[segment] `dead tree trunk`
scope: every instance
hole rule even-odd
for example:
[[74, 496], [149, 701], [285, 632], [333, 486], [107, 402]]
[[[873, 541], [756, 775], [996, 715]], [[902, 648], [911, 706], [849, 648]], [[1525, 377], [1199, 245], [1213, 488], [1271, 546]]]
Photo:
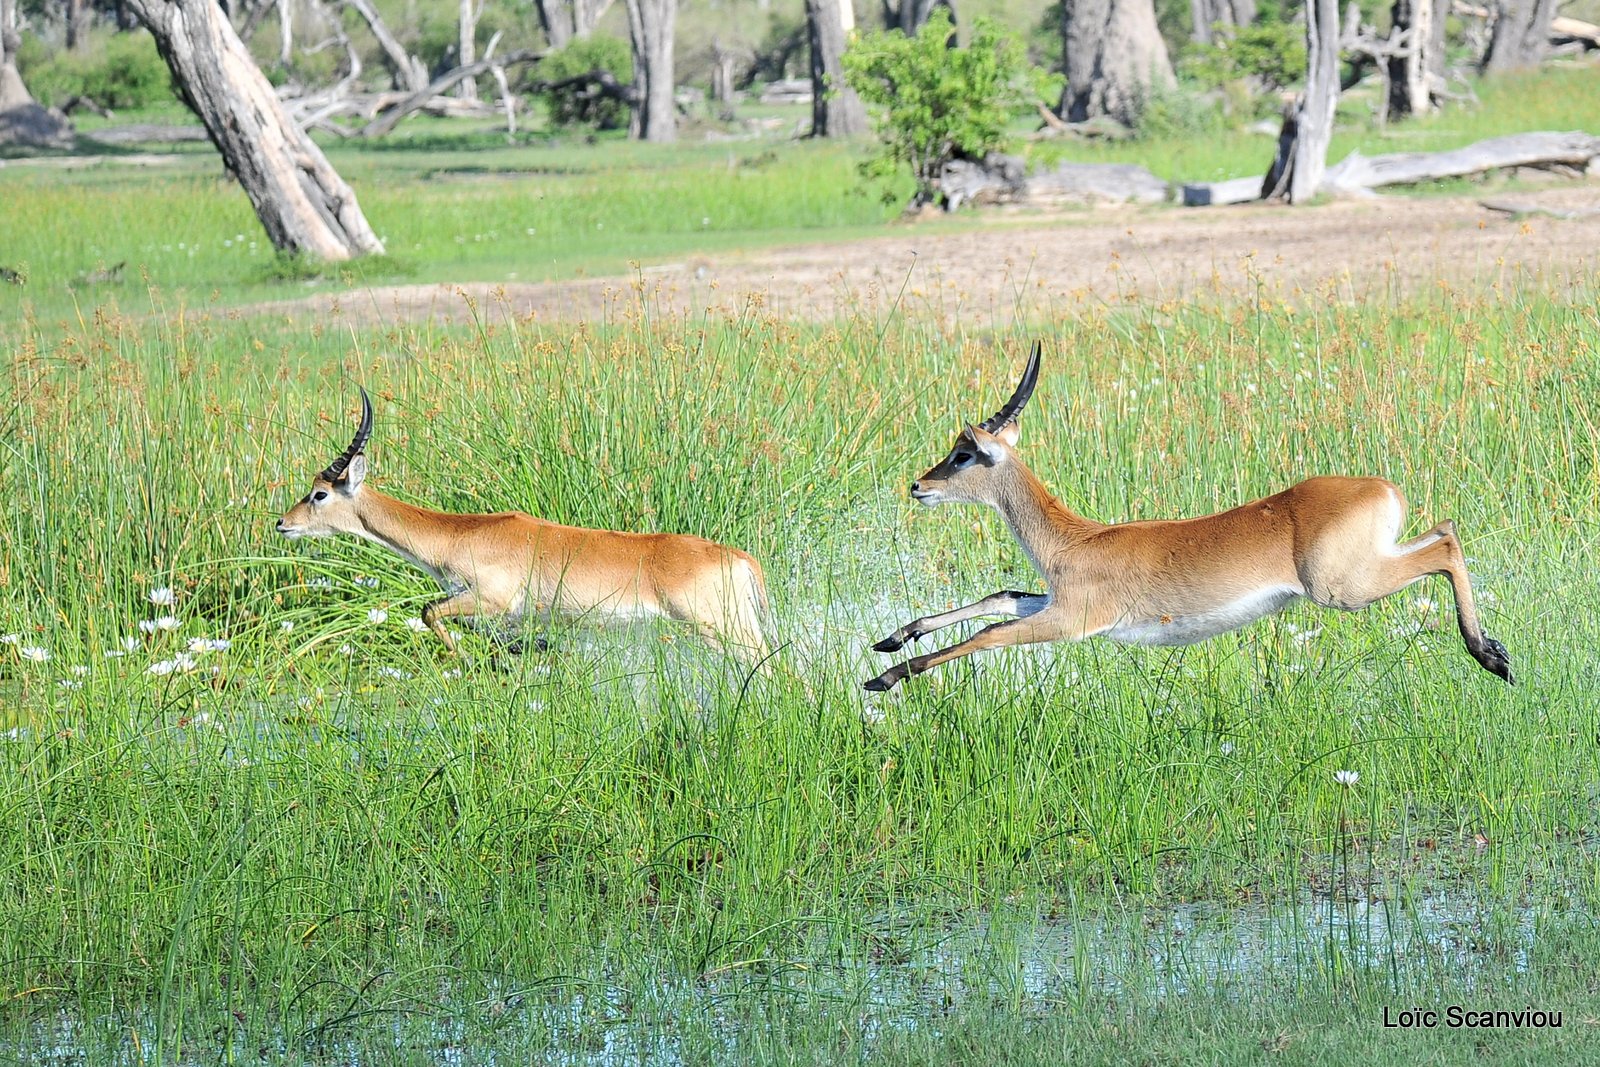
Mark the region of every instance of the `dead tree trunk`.
[[1317, 192], [1327, 168], [1327, 154], [1331, 139], [1340, 83], [1338, 66], [1340, 31], [1338, 0], [1308, 0], [1307, 23], [1307, 86], [1295, 105], [1286, 109], [1277, 154], [1262, 185], [1261, 198], [1285, 198], [1291, 203], [1307, 203]]
[[287, 69], [292, 61], [293, 49], [293, 29], [292, 0], [277, 0], [277, 6], [279, 15], [280, 43], [279, 67]]
[[22, 80], [15, 59], [20, 42], [16, 13], [16, 0], [0, 0], [0, 112], [35, 102]]
[[915, 35], [929, 20], [934, 10], [942, 6], [949, 12], [951, 25], [958, 25], [956, 0], [882, 0], [882, 11], [885, 28], [899, 28], [907, 36]]
[[[468, 67], [476, 62], [475, 36], [479, 11], [478, 0], [460, 0], [458, 22], [458, 67]], [[460, 99], [474, 101], [479, 99], [478, 87], [475, 78], [470, 77], [462, 79], [457, 88], [457, 94]]]
[[1403, 50], [1387, 59], [1389, 90], [1387, 109], [1390, 118], [1423, 114], [1433, 110], [1436, 100], [1445, 88], [1445, 22], [1449, 9], [1449, 0], [1394, 0], [1391, 13], [1392, 36], [1404, 33]]
[[81, 48], [87, 38], [89, 8], [86, 0], [67, 0], [66, 11], [65, 40], [67, 49], [75, 51]]
[[677, 0], [626, 0], [628, 19], [633, 51], [634, 84], [638, 93], [631, 115], [630, 136], [652, 142], [671, 142], [676, 140], [676, 114], [674, 74], [674, 40]]
[[408, 54], [389, 29], [369, 0], [344, 0], [345, 5], [356, 12], [366, 23], [377, 41], [391, 71], [394, 89], [415, 93], [427, 84], [426, 72], [419, 60]]
[[1062, 30], [1067, 82], [1057, 114], [1073, 123], [1101, 116], [1108, 116], [1127, 125], [1134, 126], [1153, 89], [1174, 87], [1175, 80], [1167, 49], [1158, 29], [1153, 0], [1064, 0]]
[[614, 0], [535, 0], [535, 5], [548, 42], [552, 49], [561, 49], [574, 40], [589, 37], [601, 18], [611, 5]]
[[1489, 44], [1481, 65], [1482, 73], [1495, 74], [1539, 65], [1548, 53], [1551, 23], [1556, 11], [1556, 0], [1498, 0], [1495, 9], [1496, 14]]
[[128, 0], [129, 5], [152, 34], [183, 95], [202, 121], [228, 167], [250, 199], [271, 243], [280, 251], [305, 254], [326, 260], [342, 260], [364, 254], [380, 254], [385, 250], [362, 213], [352, 190], [335, 172], [320, 149], [291, 120], [269, 82], [254, 62], [214, 0]]
[[851, 0], [807, 0], [806, 5], [810, 40], [813, 124], [811, 136], [836, 138], [857, 136], [866, 132], [868, 128], [865, 106], [856, 92], [845, 83], [842, 67], [842, 57], [854, 29], [854, 13]]
[[1192, 23], [1191, 39], [1202, 44], [1211, 44], [1215, 37], [1215, 26], [1240, 27], [1251, 25], [1255, 20], [1257, 12], [1255, 0], [1190, 0]]

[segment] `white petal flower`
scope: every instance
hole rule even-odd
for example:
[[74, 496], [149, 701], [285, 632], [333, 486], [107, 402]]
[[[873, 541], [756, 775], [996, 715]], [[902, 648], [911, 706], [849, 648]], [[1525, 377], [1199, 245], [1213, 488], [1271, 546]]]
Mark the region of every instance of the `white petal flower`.
[[84, 684], [81, 680], [64, 678], [57, 681], [58, 687], [64, 690], [74, 691], [82, 689]]
[[387, 620], [388, 614], [386, 610], [379, 608], [372, 608], [367, 613], [367, 617], [369, 621], [375, 624], [381, 624]]
[[286, 633], [292, 632], [295, 627], [295, 622], [292, 620], [285, 620], [279, 624], [281, 632]]
[[190, 639], [188, 643], [188, 651], [192, 653], [205, 653], [227, 651], [231, 646], [231, 641], [224, 638], [214, 638], [196, 637]]
[[427, 632], [429, 628], [425, 622], [419, 617], [409, 617], [404, 620], [404, 625], [409, 629], [415, 632], [420, 633]]
[[353, 655], [356, 650], [350, 643], [344, 643], [339, 646], [337, 650], [339, 653], [348, 656]]
[[155, 625], [158, 630], [167, 631], [176, 629], [181, 625], [179, 620], [176, 616], [170, 615], [165, 615], [154, 620]]
[[27, 645], [18, 647], [19, 655], [28, 660], [36, 662], [45, 662], [51, 658], [51, 654], [47, 649], [40, 646]]
[[126, 652], [132, 652], [137, 650], [140, 645], [140, 641], [138, 637], [131, 635], [122, 637], [120, 641], [122, 649]]
[[14, 632], [0, 635], [0, 643], [15, 645], [21, 640], [21, 634]]
[[154, 588], [149, 591], [148, 598], [151, 603], [158, 606], [173, 606], [176, 601], [174, 590], [170, 587], [163, 586]]
[[75, 665], [70, 668], [70, 673], [76, 676], [81, 677], [90, 673], [90, 668], [86, 665]]
[[1334, 772], [1334, 779], [1340, 785], [1348, 788], [1354, 786], [1359, 780], [1359, 772], [1352, 770], [1338, 770]]

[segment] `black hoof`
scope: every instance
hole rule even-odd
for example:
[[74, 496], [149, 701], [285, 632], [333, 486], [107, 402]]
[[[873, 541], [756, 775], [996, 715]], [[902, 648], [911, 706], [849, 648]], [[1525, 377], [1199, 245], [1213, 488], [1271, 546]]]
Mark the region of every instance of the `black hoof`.
[[1510, 665], [1509, 655], [1503, 644], [1494, 639], [1485, 637], [1483, 649], [1475, 653], [1475, 657], [1484, 668], [1510, 684], [1515, 684]]
[[872, 645], [873, 650], [882, 653], [889, 653], [897, 651], [904, 646], [904, 640], [897, 639], [895, 635], [891, 635]]
[[891, 671], [865, 682], [864, 689], [870, 692], [888, 692], [898, 683], [899, 679], [895, 672]]

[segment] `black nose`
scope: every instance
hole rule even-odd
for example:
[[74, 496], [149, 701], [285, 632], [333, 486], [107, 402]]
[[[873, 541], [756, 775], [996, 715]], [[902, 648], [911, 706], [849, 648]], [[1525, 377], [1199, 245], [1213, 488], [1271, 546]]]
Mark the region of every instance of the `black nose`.
[[920, 490], [920, 480], [913, 482], [910, 487], [910, 492], [914, 494]]
[[283, 533], [285, 527], [283, 522], [281, 519], [277, 521], [276, 526], [277, 532]]

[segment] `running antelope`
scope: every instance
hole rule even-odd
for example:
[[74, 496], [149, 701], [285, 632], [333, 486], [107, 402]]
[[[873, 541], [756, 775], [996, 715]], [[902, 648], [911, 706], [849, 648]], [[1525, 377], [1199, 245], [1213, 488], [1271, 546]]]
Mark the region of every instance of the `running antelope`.
[[710, 641], [759, 663], [769, 652], [758, 621], [766, 606], [763, 572], [757, 561], [744, 552], [691, 535], [616, 532], [564, 526], [522, 513], [456, 514], [434, 511], [391, 498], [366, 485], [368, 463], [364, 450], [373, 427], [373, 408], [363, 388], [360, 425], [349, 447], [314, 479], [311, 490], [277, 522], [277, 531], [289, 538], [353, 535], [384, 546], [431, 574], [449, 595], [425, 607], [422, 619], [453, 653], [458, 649], [444, 622], [451, 617], [517, 619], [529, 613], [609, 624], [663, 617], [691, 623]]
[[1453, 522], [1445, 520], [1412, 541], [1397, 543], [1407, 507], [1398, 487], [1379, 478], [1316, 476], [1267, 498], [1207, 517], [1104, 525], [1077, 515], [1056, 500], [1016, 454], [1020, 416], [1038, 380], [1041, 346], [1036, 342], [1016, 391], [1000, 410], [978, 427], [966, 426], [945, 458], [910, 486], [910, 496], [924, 505], [971, 502], [996, 508], [1048, 587], [1044, 593], [1001, 591], [964, 607], [914, 620], [873, 646], [879, 652], [893, 652], [933, 631], [982, 616], [1011, 616], [952, 646], [904, 661], [864, 684], [870, 691], [887, 691], [904, 679], [973, 652], [1012, 645], [1102, 636], [1115, 641], [1148, 645], [1183, 645], [1211, 638], [1277, 612], [1297, 596], [1344, 611], [1360, 609], [1432, 574], [1446, 575], [1453, 587], [1459, 628], [1468, 651], [1483, 668], [1512, 683], [1508, 651], [1480, 629], [1463, 554]]

